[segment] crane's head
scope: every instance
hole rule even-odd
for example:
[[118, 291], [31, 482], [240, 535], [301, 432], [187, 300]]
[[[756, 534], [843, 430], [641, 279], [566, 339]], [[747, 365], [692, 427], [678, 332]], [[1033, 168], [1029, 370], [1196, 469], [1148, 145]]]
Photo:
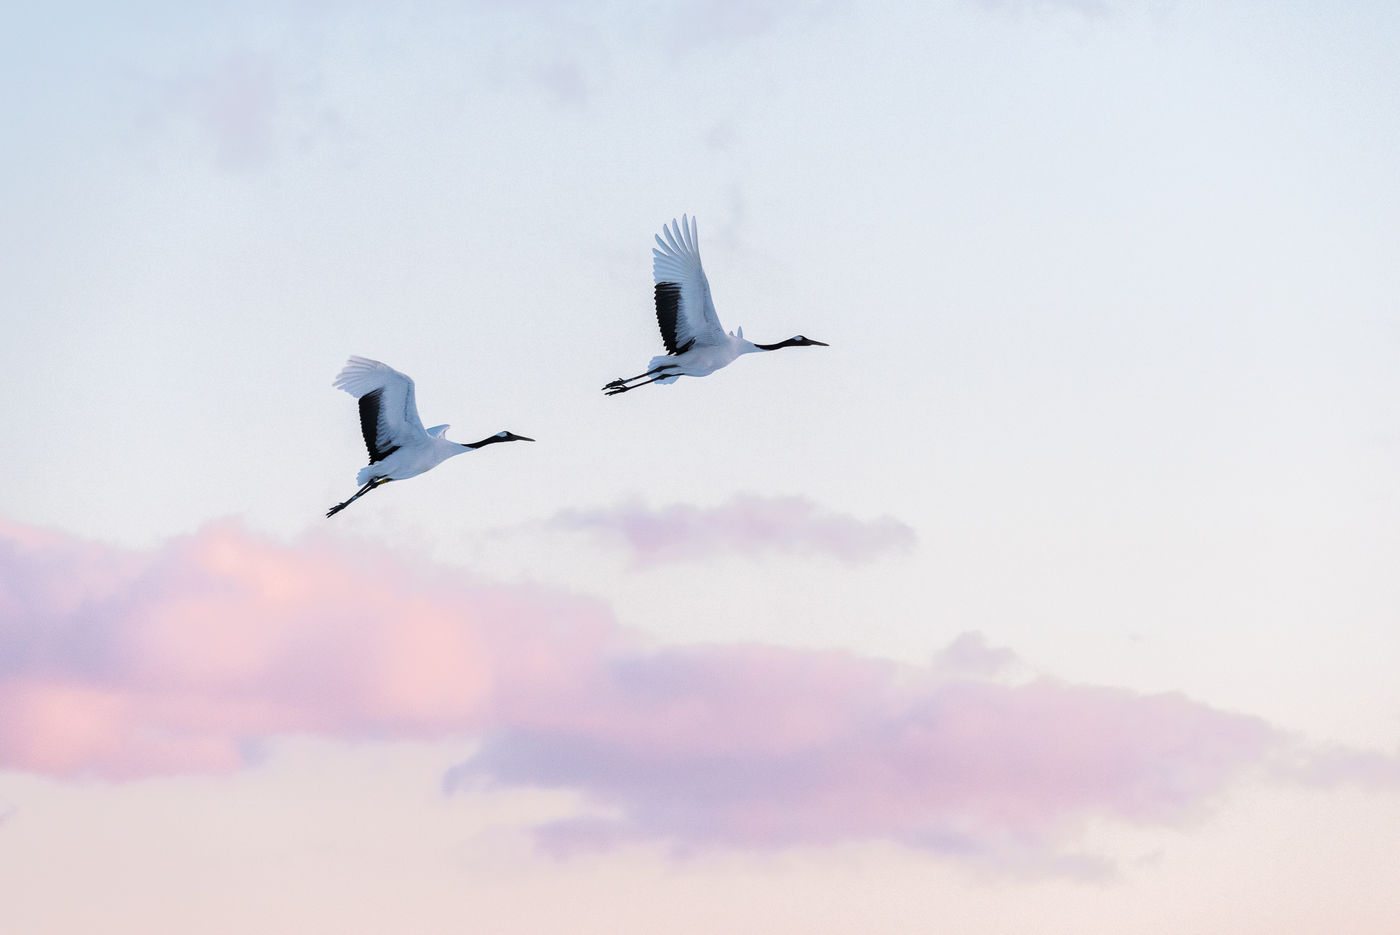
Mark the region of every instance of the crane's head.
[[465, 444], [461, 447], [468, 449], [476, 449], [491, 444], [510, 441], [534, 441], [534, 439], [527, 437], [518, 435], [509, 431], [504, 430], [478, 442], [469, 444]]
[[799, 335], [798, 335], [783, 341], [773, 344], [755, 344], [754, 346], [762, 350], [769, 351], [787, 347], [808, 346], [830, 346], [825, 343]]

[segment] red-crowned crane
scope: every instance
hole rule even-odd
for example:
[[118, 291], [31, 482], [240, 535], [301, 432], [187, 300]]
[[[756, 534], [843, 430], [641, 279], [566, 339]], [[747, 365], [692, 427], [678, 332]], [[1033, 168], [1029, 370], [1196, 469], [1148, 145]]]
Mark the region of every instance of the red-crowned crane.
[[475, 443], [465, 444], [450, 441], [444, 437], [449, 425], [443, 424], [425, 430], [416, 407], [414, 383], [411, 378], [378, 361], [352, 355], [332, 385], [358, 398], [361, 427], [370, 460], [370, 464], [358, 472], [356, 482], [363, 486], [353, 497], [330, 508], [327, 517], [334, 515], [371, 490], [390, 481], [410, 478], [426, 472], [451, 457], [495, 443], [531, 439], [504, 430]]
[[646, 372], [631, 378], [618, 378], [602, 388], [607, 395], [615, 395], [652, 383], [668, 384], [683, 376], [703, 377], [726, 366], [744, 354], [800, 346], [829, 346], [824, 343], [799, 335], [774, 344], [757, 344], [744, 339], [742, 327], [735, 333], [726, 333], [718, 321], [699, 253], [696, 222], [683, 215], [680, 222], [673, 221], [656, 239], [659, 248], [653, 248], [656, 316], [667, 354], [652, 358]]

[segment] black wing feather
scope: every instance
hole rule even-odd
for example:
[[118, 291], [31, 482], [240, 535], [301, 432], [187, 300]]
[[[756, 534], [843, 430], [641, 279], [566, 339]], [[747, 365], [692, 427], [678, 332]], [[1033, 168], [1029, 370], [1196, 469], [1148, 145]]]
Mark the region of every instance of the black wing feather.
[[359, 398], [359, 410], [362, 432], [371, 464], [380, 462], [399, 449], [397, 445], [381, 448], [379, 443], [382, 388], [370, 391]]
[[677, 342], [677, 323], [680, 310], [681, 292], [681, 285], [673, 282], [658, 282], [655, 286], [655, 295], [656, 315], [663, 342], [669, 354], [674, 355], [685, 353], [694, 344], [694, 338], [679, 346]]

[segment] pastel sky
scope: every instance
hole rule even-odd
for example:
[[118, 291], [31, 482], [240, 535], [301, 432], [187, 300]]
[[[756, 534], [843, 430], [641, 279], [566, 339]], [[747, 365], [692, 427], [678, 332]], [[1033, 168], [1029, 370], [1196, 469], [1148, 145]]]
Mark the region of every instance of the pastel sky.
[[[0, 418], [0, 930], [24, 933], [875, 933], [1392, 933], [1400, 904], [1400, 190], [1400, 11], [1394, 4], [1176, 0], [504, 2], [59, 3], [11, 11], [0, 44], [0, 311], [9, 402]], [[682, 212], [694, 217], [721, 322], [761, 342], [805, 334], [831, 346], [745, 358], [715, 376], [606, 399], [598, 389], [660, 351], [651, 305], [651, 237]], [[379, 358], [415, 377], [423, 419], [469, 441], [508, 428], [538, 442], [492, 447], [366, 497], [328, 521], [365, 459], [352, 400], [330, 383], [349, 354]]]

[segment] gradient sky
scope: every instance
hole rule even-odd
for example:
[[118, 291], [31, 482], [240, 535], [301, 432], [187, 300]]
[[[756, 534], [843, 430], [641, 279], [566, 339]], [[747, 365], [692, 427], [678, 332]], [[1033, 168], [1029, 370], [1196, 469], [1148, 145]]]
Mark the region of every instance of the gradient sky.
[[[1400, 263], [1400, 11], [1391, 3], [1003, 0], [607, 3], [300, 0], [288, 3], [48, 3], [10, 12], [0, 43], [0, 292], [8, 399], [0, 421], [0, 928], [18, 932], [655, 933], [1390, 933], [1400, 912]], [[602, 383], [641, 371], [660, 347], [651, 306], [651, 237], [682, 212], [694, 215], [721, 322], [763, 342], [805, 333], [832, 346], [743, 359], [718, 375], [605, 399]], [[328, 522], [364, 460], [353, 401], [330, 384], [349, 354], [379, 358], [415, 377], [424, 420], [468, 441], [508, 428], [539, 442], [493, 447], [367, 497]]]

